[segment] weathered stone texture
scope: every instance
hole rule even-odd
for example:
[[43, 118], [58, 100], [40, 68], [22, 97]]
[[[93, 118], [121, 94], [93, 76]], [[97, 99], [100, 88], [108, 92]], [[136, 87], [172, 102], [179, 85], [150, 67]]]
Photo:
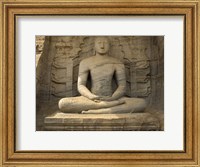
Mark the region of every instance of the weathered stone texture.
[[45, 118], [45, 130], [66, 130], [81, 131], [85, 130], [90, 131], [95, 131], [99, 130], [104, 131], [125, 131], [123, 130], [130, 131], [155, 131], [160, 130], [160, 124], [157, 118], [153, 117], [151, 114], [147, 113], [122, 114], [87, 114], [81, 115], [83, 114], [70, 114], [60, 113], [59, 111], [54, 114]]
[[[45, 128], [41, 120], [50, 113], [43, 108], [49, 108], [41, 105], [45, 104], [55, 104], [53, 108], [57, 109], [56, 105], [58, 100], [64, 97], [78, 96], [77, 85], [79, 63], [86, 58], [94, 55], [94, 36], [89, 36], [38, 36], [36, 39], [36, 70], [37, 76], [36, 80], [37, 108], [37, 131]], [[125, 64], [126, 72], [126, 78], [127, 86], [126, 95], [129, 97], [136, 97], [145, 98], [148, 102], [148, 106], [147, 111], [154, 111], [154, 109], [163, 115], [164, 105], [164, 36], [108, 36], [111, 44], [109, 54], [114, 57], [119, 59]], [[163, 123], [163, 118], [159, 120]]]
[[[39, 95], [39, 96], [43, 96], [40, 94], [47, 94], [41, 99], [46, 100], [54, 100], [58, 98], [65, 97], [75, 96], [78, 95], [77, 89], [76, 87], [78, 75], [78, 69], [80, 61], [88, 57], [94, 55], [94, 37], [79, 36], [63, 37], [51, 37], [45, 37], [45, 42], [48, 43], [48, 50], [44, 48], [43, 54], [40, 60], [45, 59], [42, 71], [37, 69], [37, 76], [43, 76], [39, 77], [43, 85], [38, 85], [37, 88]], [[159, 77], [157, 73], [159, 68], [159, 75], [161, 75], [163, 70], [161, 66], [163, 65], [163, 46], [158, 46], [163, 44], [163, 37], [138, 37], [140, 36], [132, 37], [121, 37], [115, 36], [113, 37], [109, 37], [111, 44], [110, 55], [119, 59], [125, 64], [126, 70], [127, 86], [127, 90], [126, 94], [130, 97], [144, 97], [149, 99], [149, 95], [153, 93], [152, 87], [153, 77]], [[43, 72], [46, 71], [46, 75], [42, 75]], [[44, 87], [44, 83], [46, 84]]]

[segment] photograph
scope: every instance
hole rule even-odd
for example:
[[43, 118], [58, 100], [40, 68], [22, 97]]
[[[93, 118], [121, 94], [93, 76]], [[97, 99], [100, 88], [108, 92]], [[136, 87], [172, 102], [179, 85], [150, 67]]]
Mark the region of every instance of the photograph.
[[36, 131], [164, 131], [164, 36], [39, 36], [35, 36], [36, 64]]
[[126, 1], [120, 0], [115, 1], [83, 0], [0, 0], [0, 16], [2, 23], [0, 30], [0, 107], [0, 166], [47, 167], [53, 166], [102, 167], [117, 167], [121, 166], [132, 167], [195, 167], [200, 166], [200, 88], [200, 51], [200, 14], [200, 0], [130, 0]]

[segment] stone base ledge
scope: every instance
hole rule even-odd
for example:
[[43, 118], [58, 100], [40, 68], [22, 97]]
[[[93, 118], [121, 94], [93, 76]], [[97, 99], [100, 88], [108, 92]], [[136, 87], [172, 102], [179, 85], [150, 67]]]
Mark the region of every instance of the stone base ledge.
[[160, 125], [159, 120], [149, 113], [141, 113], [119, 114], [70, 114], [58, 112], [50, 116], [45, 117], [44, 124], [45, 122], [45, 130], [56, 131], [159, 131], [160, 129]]

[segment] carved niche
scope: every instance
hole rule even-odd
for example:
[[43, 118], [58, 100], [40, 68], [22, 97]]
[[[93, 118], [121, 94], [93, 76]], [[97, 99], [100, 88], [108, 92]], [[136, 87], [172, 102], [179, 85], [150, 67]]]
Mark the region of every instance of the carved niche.
[[[75, 96], [78, 95], [77, 86], [78, 73], [79, 65], [80, 61], [90, 56], [94, 55], [94, 37], [90, 36], [72, 36], [68, 37], [50, 37], [53, 44], [50, 46], [53, 46], [53, 53], [50, 71], [50, 94], [54, 97], [58, 98]], [[147, 98], [151, 92], [150, 67], [150, 57], [151, 59], [150, 50], [150, 45], [151, 37], [123, 36], [115, 36], [109, 37], [110, 43], [110, 48], [109, 55], [119, 59], [125, 64], [126, 70], [127, 86], [127, 90], [126, 95], [132, 97], [142, 97]]]

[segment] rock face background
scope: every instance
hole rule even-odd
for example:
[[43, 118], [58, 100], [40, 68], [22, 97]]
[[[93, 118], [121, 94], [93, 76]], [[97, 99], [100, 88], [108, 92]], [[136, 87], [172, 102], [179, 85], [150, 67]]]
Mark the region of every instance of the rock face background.
[[[36, 36], [36, 74], [37, 72], [36, 85], [37, 121], [37, 130], [42, 128], [43, 117], [53, 112], [53, 109], [57, 110], [57, 103], [60, 98], [67, 97], [78, 96], [77, 86], [78, 72], [80, 61], [90, 56], [94, 55], [94, 41], [95, 37], [91, 36]], [[148, 103], [148, 111], [151, 112], [155, 111], [158, 112], [163, 112], [164, 108], [164, 36], [109, 36], [110, 44], [110, 48], [109, 55], [119, 59], [125, 64], [126, 70], [127, 88], [126, 95], [130, 97], [141, 97], [147, 99]], [[47, 106], [51, 106], [51, 110]]]

